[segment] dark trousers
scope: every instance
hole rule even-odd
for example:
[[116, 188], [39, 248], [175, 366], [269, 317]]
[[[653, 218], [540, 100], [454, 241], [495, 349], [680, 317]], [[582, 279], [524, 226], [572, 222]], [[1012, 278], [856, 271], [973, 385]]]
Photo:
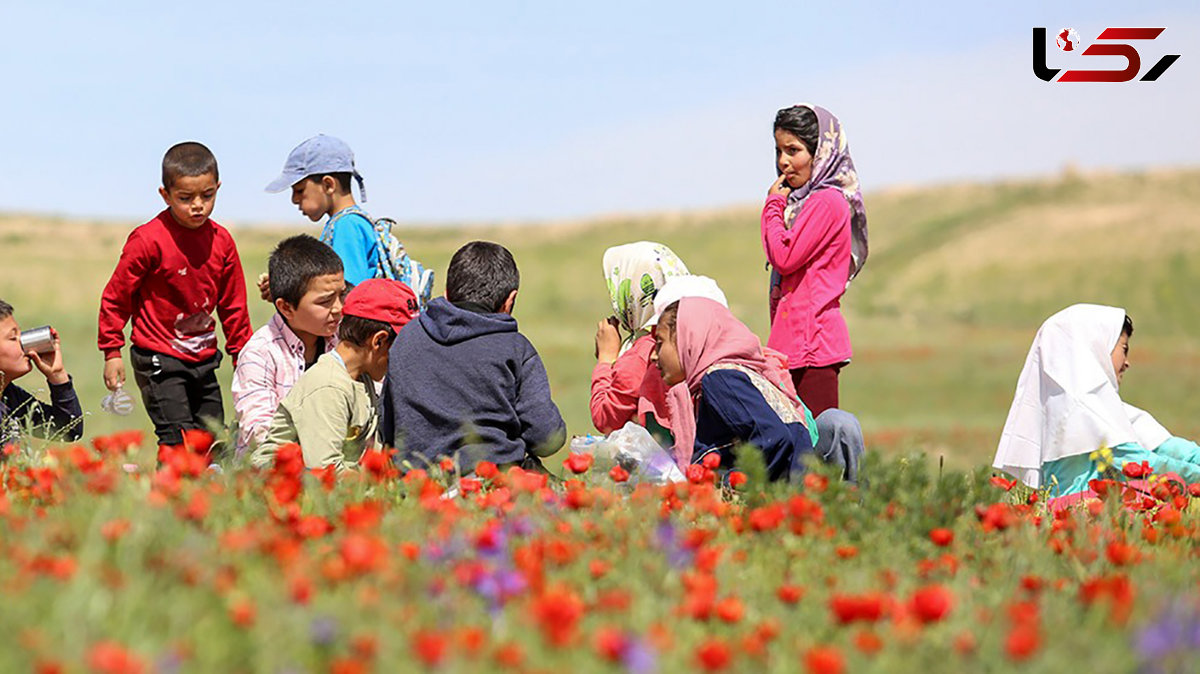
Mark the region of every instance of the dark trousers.
[[844, 362], [835, 365], [794, 369], [790, 371], [795, 388], [801, 400], [809, 409], [815, 418], [826, 410], [839, 407], [838, 382], [839, 371], [844, 367]]
[[154, 426], [159, 444], [172, 445], [182, 444], [182, 431], [186, 429], [206, 429], [209, 421], [224, 424], [224, 414], [221, 390], [215, 373], [223, 355], [219, 352], [209, 359], [199, 363], [189, 363], [171, 356], [131, 346], [131, 362], [136, 382], [141, 392], [144, 406]]

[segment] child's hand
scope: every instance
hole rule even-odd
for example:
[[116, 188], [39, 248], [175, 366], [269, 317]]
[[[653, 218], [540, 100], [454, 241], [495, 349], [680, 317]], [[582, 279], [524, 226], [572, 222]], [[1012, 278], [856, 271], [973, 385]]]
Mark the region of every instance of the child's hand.
[[265, 301], [271, 301], [269, 285], [269, 277], [268, 273], [263, 273], [258, 277], [257, 286], [260, 292], [260, 297]]
[[104, 382], [107, 390], [114, 391], [125, 383], [125, 373], [122, 358], [120, 356], [106, 360], [104, 368]]
[[598, 322], [595, 340], [596, 346], [596, 355], [599, 362], [610, 363], [615, 361], [619, 354], [621, 341], [618, 329], [619, 321], [613, 316]]
[[25, 354], [32, 363], [46, 378], [50, 384], [63, 384], [69, 381], [63, 362], [59, 337], [57, 331], [50, 329], [54, 340], [54, 350], [49, 362], [38, 353], [32, 350]]
[[786, 184], [786, 175], [781, 174], [769, 189], [768, 196], [777, 195], [787, 197], [792, 191], [791, 187]]

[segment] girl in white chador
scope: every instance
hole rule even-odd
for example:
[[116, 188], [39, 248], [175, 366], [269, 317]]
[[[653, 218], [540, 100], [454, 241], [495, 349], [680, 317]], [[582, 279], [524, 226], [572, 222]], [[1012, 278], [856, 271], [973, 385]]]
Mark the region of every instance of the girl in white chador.
[[993, 465], [1034, 488], [1050, 487], [1052, 497], [1082, 498], [1089, 490], [1089, 481], [1104, 477], [1089, 455], [1102, 448], [1112, 449], [1112, 465], [1119, 470], [1127, 463], [1148, 463], [1156, 475], [1173, 471], [1189, 483], [1200, 482], [1200, 445], [1172, 435], [1147, 412], [1122, 402], [1118, 388], [1128, 364], [1128, 350], [1134, 324], [1121, 308], [1078, 303], [1048, 318], [1037, 333], [1017, 383], [1016, 393], [1005, 425]]

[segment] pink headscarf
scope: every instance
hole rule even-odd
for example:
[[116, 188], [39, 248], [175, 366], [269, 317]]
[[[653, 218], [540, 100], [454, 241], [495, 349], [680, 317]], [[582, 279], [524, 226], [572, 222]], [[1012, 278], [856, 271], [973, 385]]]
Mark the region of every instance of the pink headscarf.
[[698, 297], [687, 297], [680, 300], [674, 336], [685, 380], [669, 389], [667, 399], [676, 442], [673, 451], [675, 462], [683, 469], [690, 464], [695, 445], [696, 419], [694, 399], [700, 392], [701, 380], [710, 367], [719, 364], [732, 364], [744, 367], [761, 375], [786, 394], [799, 411], [801, 405], [786, 367], [786, 358], [779, 352], [763, 347], [759, 338], [724, 306], [710, 299]]

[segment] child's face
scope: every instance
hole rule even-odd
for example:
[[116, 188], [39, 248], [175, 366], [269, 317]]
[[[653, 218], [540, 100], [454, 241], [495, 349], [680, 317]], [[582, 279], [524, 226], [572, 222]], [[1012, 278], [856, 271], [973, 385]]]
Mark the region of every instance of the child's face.
[[176, 178], [170, 187], [164, 187], [159, 189], [161, 195], [175, 219], [182, 226], [189, 229], [198, 229], [208, 220], [215, 206], [215, 197], [220, 185], [212, 173], [198, 176], [181, 176]]
[[387, 374], [390, 348], [394, 340], [394, 334], [379, 332], [372, 336], [370, 341], [367, 355], [364, 365], [365, 370], [374, 381], [382, 381]]
[[292, 201], [304, 215], [314, 222], [331, 213], [334, 203], [334, 193], [336, 181], [330, 177], [321, 181], [305, 178], [292, 186]]
[[1118, 386], [1120, 385], [1123, 379], [1123, 375], [1130, 365], [1128, 358], [1129, 344], [1129, 334], [1122, 333], [1111, 355], [1112, 359], [1113, 369], [1116, 374]]
[[26, 374], [32, 369], [32, 365], [28, 357], [26, 357], [20, 346], [20, 328], [14, 317], [8, 316], [0, 320], [0, 372], [5, 379], [5, 384]]
[[674, 332], [666, 325], [660, 324], [655, 330], [655, 347], [649, 359], [658, 366], [665, 384], [669, 387], [684, 381], [684, 373], [679, 357]]
[[308, 287], [298, 306], [293, 307], [284, 300], [278, 300], [277, 305], [292, 330], [298, 333], [305, 333], [319, 337], [331, 337], [335, 334], [340, 323], [345, 291], [345, 284], [342, 272], [311, 278]]
[[808, 182], [811, 177], [812, 169], [812, 157], [804, 143], [792, 133], [782, 130], [776, 130], [774, 134], [776, 145], [777, 167], [781, 174], [787, 177], [786, 183], [793, 189], [798, 189]]

